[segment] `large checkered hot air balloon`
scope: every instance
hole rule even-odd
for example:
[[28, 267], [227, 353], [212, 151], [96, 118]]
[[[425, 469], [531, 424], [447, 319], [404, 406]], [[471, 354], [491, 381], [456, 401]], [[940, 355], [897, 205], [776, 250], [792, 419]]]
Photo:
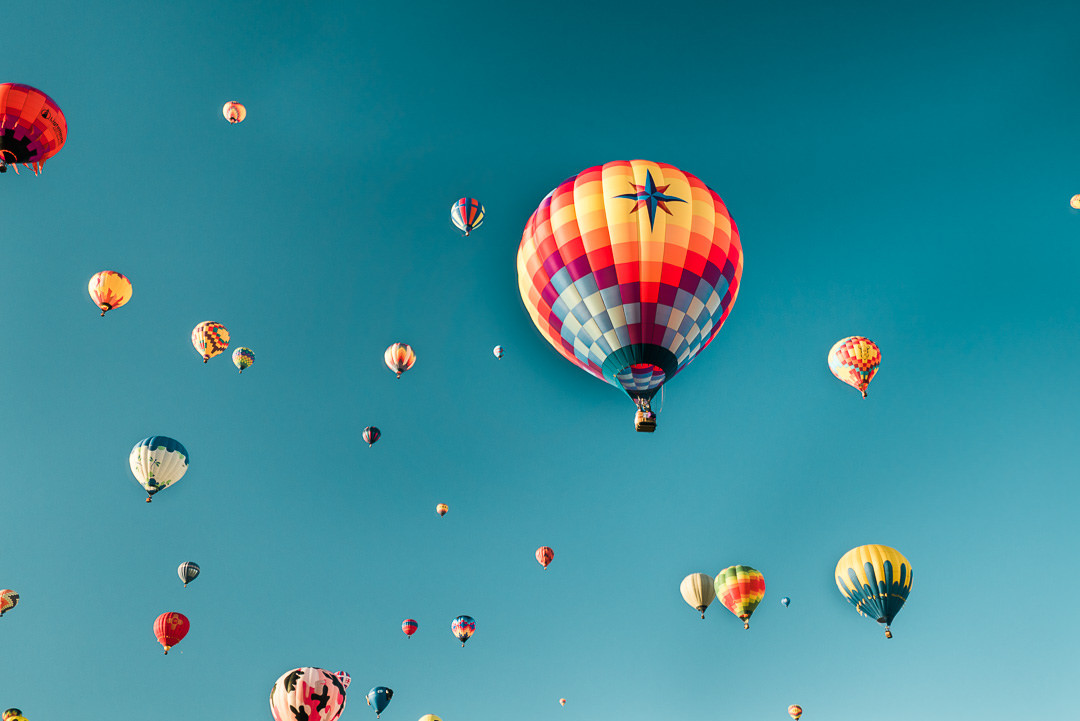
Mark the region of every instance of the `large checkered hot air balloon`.
[[527, 311], [542, 335], [567, 359], [589, 373], [626, 392], [638, 407], [634, 425], [640, 432], [656, 429], [651, 401], [660, 388], [687, 365], [716, 337], [737, 297], [744, 259], [738, 232], [721, 198], [698, 178], [666, 164], [637, 160], [612, 162], [587, 169], [563, 182], [544, 198], [525, 226], [517, 257], [519, 291]]
[[35, 174], [41, 171], [46, 161], [63, 147], [67, 134], [67, 123], [62, 111], [48, 95], [30, 86], [13, 83], [2, 83], [0, 87], [0, 173], [4, 173], [10, 165], [18, 174], [17, 163], [32, 168]]

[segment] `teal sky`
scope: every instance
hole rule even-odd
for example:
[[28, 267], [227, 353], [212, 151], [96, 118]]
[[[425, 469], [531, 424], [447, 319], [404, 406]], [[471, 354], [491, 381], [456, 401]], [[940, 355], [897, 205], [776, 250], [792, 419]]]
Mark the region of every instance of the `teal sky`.
[[[395, 690], [385, 721], [436, 713], [445, 720], [785, 719], [788, 704], [802, 704], [805, 721], [1048, 719], [1074, 713], [1078, 633], [1065, 609], [1076, 595], [1077, 413], [1079, 214], [1067, 202], [1080, 188], [1077, 3], [924, 3], [870, 7], [863, 3], [409, 3], [57, 3], [8, 14], [0, 79], [40, 87], [64, 109], [70, 138], [41, 174], [0, 177], [0, 284], [6, 291], [0, 364], [0, 587], [18, 590], [22, 603], [0, 620], [0, 708], [19, 706], [31, 721], [103, 715], [112, 721], [267, 720], [269, 688], [284, 671], [309, 664], [353, 675], [344, 721], [370, 718], [362, 694], [379, 684]], [[635, 434], [627, 398], [563, 360], [535, 330], [518, 298], [514, 255], [528, 215], [558, 182], [593, 164], [635, 157], [670, 163], [700, 177], [724, 198], [741, 231], [746, 261], [739, 298], [717, 340], [668, 386], [657, 434]], [[841, 598], [832, 575], [841, 554], [866, 542], [895, 546], [913, 562], [915, 585], [889, 640]], [[762, 570], [768, 589], [748, 631], [718, 603], [702, 622], [678, 595], [682, 577], [740, 563]], [[178, 438], [192, 454], [188, 475], [147, 505], [126, 464], [131, 446], [154, 433]], [[860, 333], [878, 342], [884, 359], [867, 401], [828, 373], [825, 354], [836, 339]], [[258, 358], [242, 377], [223, 355], [203, 365], [189, 343], [192, 327], [216, 319]], [[85, 290], [91, 274], [108, 268], [133, 279], [132, 302], [100, 319]], [[188, 615], [192, 631], [166, 658], [152, 635], [153, 618], [171, 609]], [[466, 240], [449, 224], [450, 203], [465, 194], [482, 199], [488, 219]], [[382, 351], [395, 340], [413, 344], [419, 361], [400, 381], [382, 365]], [[477, 633], [463, 650], [448, 628], [459, 613], [475, 617]], [[235, 98], [248, 106], [247, 121], [230, 127], [220, 105]], [[184, 590], [175, 570], [189, 559], [204, 573]], [[379, 425], [384, 437], [370, 450], [358, 437], [365, 425]], [[532, 556], [542, 543], [557, 554], [545, 573]], [[420, 621], [411, 641], [399, 629], [406, 616]]]

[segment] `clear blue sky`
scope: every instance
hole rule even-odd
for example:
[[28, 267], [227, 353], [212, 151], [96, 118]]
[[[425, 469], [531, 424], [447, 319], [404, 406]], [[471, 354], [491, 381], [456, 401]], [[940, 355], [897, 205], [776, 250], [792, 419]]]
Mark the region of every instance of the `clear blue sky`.
[[[941, 3], [872, 7], [864, 3], [363, 3], [88, 3], [57, 0], [7, 23], [0, 80], [43, 88], [66, 112], [70, 139], [41, 175], [0, 178], [0, 286], [6, 290], [0, 368], [0, 587], [19, 590], [23, 602], [0, 621], [0, 708], [19, 706], [32, 721], [105, 714], [110, 720], [268, 719], [268, 690], [280, 674], [300, 664], [349, 670], [354, 680], [344, 720], [369, 718], [362, 694], [377, 684], [395, 689], [385, 721], [411, 721], [431, 711], [447, 721], [741, 718], [785, 720], [788, 703], [805, 707], [804, 720], [1054, 718], [1074, 713], [1077, 629], [1064, 609], [1077, 594], [1077, 352], [1080, 217], [1067, 203], [1080, 189], [1077, 3]], [[629, 400], [559, 357], [532, 326], [517, 295], [514, 256], [526, 218], [556, 183], [590, 165], [634, 157], [675, 164], [718, 190], [741, 229], [746, 260], [740, 297], [718, 339], [669, 386], [657, 434], [634, 434]], [[867, 542], [896, 546], [913, 562], [915, 586], [889, 640], [839, 596], [832, 569], [845, 550]], [[703, 623], [678, 595], [681, 578], [738, 563], [761, 569], [768, 589], [749, 630], [717, 604]], [[130, 447], [152, 433], [177, 437], [192, 453], [188, 475], [147, 505], [126, 464]], [[876, 340], [885, 358], [867, 401], [829, 375], [824, 355], [835, 340], [858, 333]], [[188, 340], [193, 325], [217, 319], [258, 358], [240, 377], [224, 355], [203, 366]], [[118, 269], [134, 281], [133, 301], [102, 319], [85, 293], [90, 275]], [[191, 634], [165, 658], [151, 632], [154, 617], [170, 609], [190, 617]], [[467, 240], [449, 225], [449, 206], [463, 194], [482, 199], [486, 224]], [[382, 366], [382, 349], [395, 340], [413, 344], [419, 361], [400, 381]], [[459, 613], [477, 618], [477, 633], [463, 650], [448, 626]], [[219, 109], [231, 98], [247, 104], [248, 120], [229, 127]], [[201, 563], [203, 576], [183, 590], [175, 569], [185, 559]], [[557, 552], [545, 573], [532, 556], [541, 543]], [[385, 434], [370, 450], [358, 436], [371, 423]], [[399, 629], [406, 616], [421, 624], [411, 641]]]

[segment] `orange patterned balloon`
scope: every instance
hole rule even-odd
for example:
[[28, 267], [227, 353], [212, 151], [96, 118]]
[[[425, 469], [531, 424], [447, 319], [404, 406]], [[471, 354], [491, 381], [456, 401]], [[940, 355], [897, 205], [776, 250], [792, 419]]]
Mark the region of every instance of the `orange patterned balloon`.
[[831, 349], [828, 356], [829, 369], [835, 377], [862, 392], [862, 397], [866, 399], [868, 385], [876, 375], [881, 361], [881, 352], [877, 345], [866, 337], [852, 336], [838, 341]]
[[803, 710], [801, 706], [797, 705], [790, 705], [788, 708], [788, 712], [791, 717], [796, 721], [798, 721], [802, 714]]
[[400, 378], [402, 373], [410, 369], [414, 364], [416, 360], [416, 355], [412, 348], [408, 344], [402, 343], [394, 343], [385, 350], [384, 357], [384, 361], [388, 368], [396, 373], [396, 377]]
[[124, 305], [130, 298], [132, 294], [132, 285], [129, 279], [121, 273], [113, 271], [101, 271], [92, 276], [88, 285], [88, 291], [93, 301], [101, 310], [101, 316], [104, 316], [106, 312]]
[[209, 358], [216, 356], [228, 348], [229, 341], [229, 332], [222, 324], [210, 321], [204, 321], [193, 328], [191, 339], [195, 349], [202, 357], [205, 364]]

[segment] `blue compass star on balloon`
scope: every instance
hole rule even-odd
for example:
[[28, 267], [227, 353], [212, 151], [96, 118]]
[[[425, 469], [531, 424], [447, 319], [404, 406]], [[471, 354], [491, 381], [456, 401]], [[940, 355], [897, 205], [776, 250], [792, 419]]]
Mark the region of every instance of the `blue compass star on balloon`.
[[674, 196], [665, 195], [665, 191], [671, 185], [657, 186], [651, 176], [651, 170], [647, 170], [646, 182], [643, 186], [631, 183], [635, 192], [616, 196], [616, 198], [636, 200], [636, 204], [631, 213], [635, 212], [644, 207], [648, 208], [651, 229], [654, 225], [656, 209], [659, 208], [669, 215], [673, 215], [666, 205], [670, 202], [686, 202], [685, 200]]

